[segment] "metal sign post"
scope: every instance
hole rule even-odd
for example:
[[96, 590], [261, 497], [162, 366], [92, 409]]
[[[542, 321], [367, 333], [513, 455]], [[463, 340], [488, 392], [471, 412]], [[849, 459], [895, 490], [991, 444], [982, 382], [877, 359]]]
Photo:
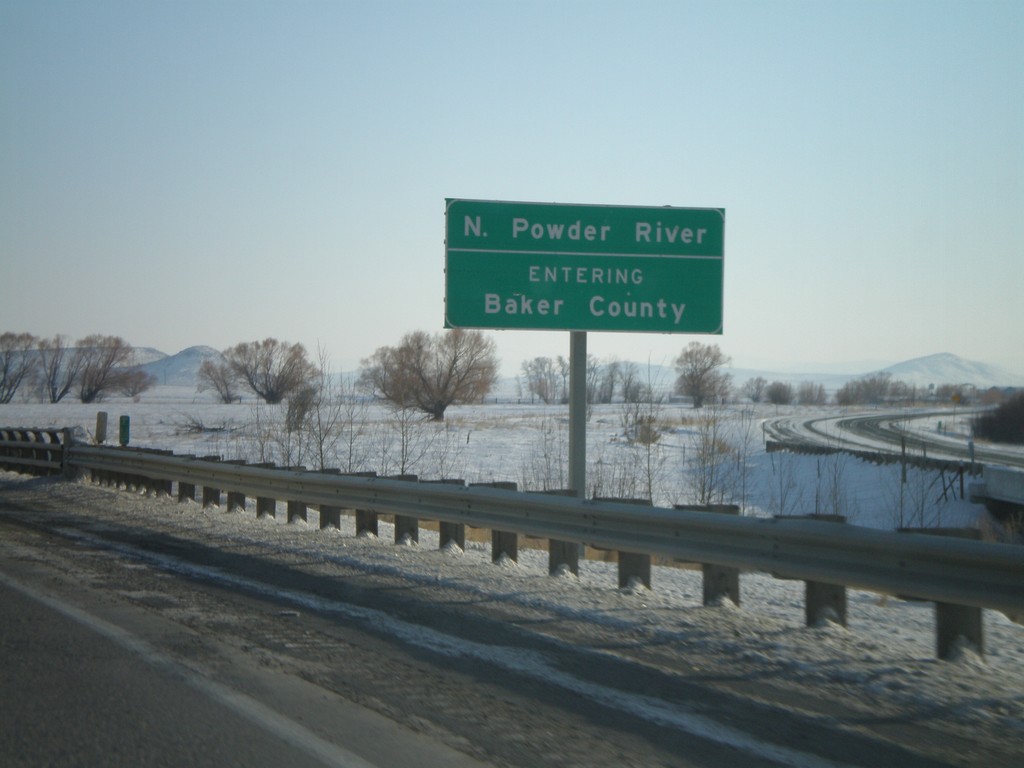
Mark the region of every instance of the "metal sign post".
[[584, 498], [586, 493], [586, 409], [587, 405], [586, 376], [587, 352], [587, 333], [582, 331], [575, 331], [570, 333], [569, 451], [569, 486], [577, 498]]

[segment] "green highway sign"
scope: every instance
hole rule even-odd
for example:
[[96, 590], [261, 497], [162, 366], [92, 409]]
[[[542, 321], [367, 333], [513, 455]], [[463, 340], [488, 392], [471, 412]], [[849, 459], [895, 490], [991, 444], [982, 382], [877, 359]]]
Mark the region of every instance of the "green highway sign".
[[723, 331], [724, 209], [556, 204], [446, 199], [446, 327], [719, 334]]

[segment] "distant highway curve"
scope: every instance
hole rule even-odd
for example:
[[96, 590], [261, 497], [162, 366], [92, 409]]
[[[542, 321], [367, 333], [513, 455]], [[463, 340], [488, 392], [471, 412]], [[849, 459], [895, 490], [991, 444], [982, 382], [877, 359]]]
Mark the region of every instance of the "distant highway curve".
[[[873, 412], [869, 414], [821, 416], [807, 419], [801, 416], [782, 416], [769, 419], [764, 423], [765, 437], [782, 443], [811, 445], [862, 451], [866, 450], [881, 453], [900, 453], [905, 440], [907, 455], [971, 462], [971, 442], [965, 434], [941, 434], [914, 424], [921, 421], [949, 418], [953, 416], [949, 410], [932, 410], [910, 413], [905, 411]], [[973, 447], [973, 459], [979, 463], [1024, 468], [1024, 448], [976, 441]]]

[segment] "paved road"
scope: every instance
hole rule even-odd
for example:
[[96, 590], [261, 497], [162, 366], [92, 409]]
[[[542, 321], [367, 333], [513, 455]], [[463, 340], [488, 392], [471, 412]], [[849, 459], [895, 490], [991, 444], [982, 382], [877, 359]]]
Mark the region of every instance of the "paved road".
[[4, 765], [106, 765], [113, 766], [158, 765], [174, 766], [197, 765], [304, 766], [323, 765], [319, 758], [327, 756], [339, 764], [366, 765], [362, 761], [348, 760], [350, 753], [318, 739], [297, 723], [264, 708], [256, 702], [195, 675], [120, 628], [12, 578], [0, 576], [0, 598], [4, 619], [0, 632], [3, 677], [2, 722], [0, 749]]
[[728, 659], [709, 658], [696, 646], [690, 656], [554, 614], [541, 607], [512, 616], [498, 603], [404, 579], [400, 572], [369, 573], [241, 537], [214, 541], [168, 520], [136, 518], [129, 524], [104, 509], [112, 491], [39, 482], [29, 494], [0, 488], [0, 766], [305, 765], [588, 767], [669, 766], [900, 766], [908, 768], [972, 764], [971, 754], [983, 754], [987, 766], [1018, 765], [1019, 751], [940, 730], [915, 717], [865, 718], [852, 701], [837, 700], [775, 680], [731, 675]]
[[[47, 568], [6, 559], [0, 564], [0, 667], [3, 683], [0, 699], [0, 765], [13, 766], [341, 766], [349, 768], [380, 766], [478, 766], [482, 764], [426, 736], [401, 728], [398, 724], [295, 677], [239, 663], [235, 654], [223, 654], [210, 642], [147, 611], [109, 600], [104, 594], [84, 589]], [[176, 647], [179, 659], [164, 650]]]

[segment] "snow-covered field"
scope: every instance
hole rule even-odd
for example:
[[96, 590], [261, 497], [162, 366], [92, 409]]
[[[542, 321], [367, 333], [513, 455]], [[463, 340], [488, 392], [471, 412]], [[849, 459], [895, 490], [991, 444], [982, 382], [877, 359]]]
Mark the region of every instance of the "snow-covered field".
[[[654, 568], [652, 589], [617, 590], [614, 563], [582, 562], [579, 577], [549, 578], [545, 550], [521, 550], [519, 564], [492, 565], [488, 544], [468, 542], [465, 550], [438, 550], [436, 535], [423, 530], [419, 546], [395, 546], [389, 526], [381, 523], [380, 539], [355, 537], [351, 519], [343, 519], [342, 531], [319, 531], [314, 509], [307, 524], [286, 524], [283, 509], [276, 520], [256, 519], [254, 514], [229, 514], [167, 499], [143, 499], [127, 492], [101, 489], [116, 498], [109, 514], [140, 519], [154, 517], [222, 539], [238, 538], [307, 551], [324, 560], [375, 572], [392, 573], [462, 593], [484, 595], [513, 609], [538, 607], [605, 628], [610, 633], [626, 632], [685, 651], [698, 637], [703, 657], [727, 659], [731, 669], [789, 678], [846, 697], [854, 696], [911, 711], [942, 713], [954, 728], [1004, 730], [1008, 738], [1024, 740], [1024, 628], [997, 612], [985, 611], [986, 656], [982, 658], [966, 647], [952, 663], [934, 659], [934, 607], [866, 592], [849, 592], [849, 626], [803, 627], [803, 584], [760, 573], [742, 574], [742, 607], [701, 608], [701, 572], [662, 565]], [[869, 465], [846, 456], [809, 457], [763, 451], [760, 420], [776, 415], [775, 407], [755, 411], [735, 405], [723, 413], [723, 501], [742, 504], [745, 514], [839, 512], [853, 524], [889, 528], [896, 524], [982, 525], [983, 509], [945, 494], [936, 474], [911, 469], [906, 486], [899, 480], [899, 468]], [[471, 482], [507, 480], [534, 487], [563, 485], [566, 408], [532, 405], [453, 407], [445, 424], [396, 425], [388, 412], [373, 406], [359, 419], [354, 439], [365, 468], [395, 472], [397, 444], [406, 445], [411, 470], [425, 477], [462, 477]], [[221, 405], [161, 387], [141, 402], [113, 401], [102, 406], [17, 404], [0, 406], [0, 423], [9, 426], [77, 426], [91, 433], [100, 407], [109, 413], [115, 440], [119, 415], [131, 417], [131, 445], [255, 460], [257, 451], [279, 450], [253, 434], [253, 421], [275, 418], [254, 404]], [[622, 405], [595, 407], [588, 425], [588, 486], [598, 496], [642, 496], [644, 469], [653, 477], [657, 503], [693, 503], [702, 463], [694, 457], [701, 429], [691, 408], [666, 405], [656, 416], [664, 434], [652, 447], [626, 439]], [[16, 476], [0, 473], [0, 482], [16, 482]]]
[[[108, 412], [108, 444], [117, 442], [119, 416], [129, 416], [131, 446], [167, 449], [180, 453], [272, 462], [286, 466], [339, 467], [344, 471], [375, 471], [379, 474], [417, 474], [423, 479], [462, 478], [469, 482], [512, 481], [525, 491], [567, 487], [568, 418], [566, 407], [516, 403], [451, 407], [443, 424], [425, 422], [417, 416], [404, 419], [374, 403], [355, 403], [340, 417], [322, 455], [308, 435], [284, 431], [285, 408], [251, 402], [223, 405], [189, 387], [158, 386], [136, 402], [121, 398], [92, 406], [70, 401], [57, 404], [15, 403], [0, 406], [0, 426], [78, 427], [81, 438], [92, 440], [98, 410]], [[899, 467], [870, 465], [843, 454], [817, 457], [765, 452], [761, 423], [789, 410], [807, 417], [839, 413], [838, 409], [789, 409], [772, 406], [727, 406], [708, 424], [706, 411], [679, 404], [657, 406], [653, 414], [660, 438], [650, 445], [633, 439], [636, 414], [622, 404], [593, 406], [587, 427], [588, 496], [653, 499], [655, 504], [735, 503], [748, 515], [843, 514], [851, 524], [882, 528], [986, 525], [982, 508], [943, 492], [949, 478], [914, 469], [903, 483]], [[956, 440], [958, 423], [966, 440], [966, 424], [946, 419], [950, 440]]]

